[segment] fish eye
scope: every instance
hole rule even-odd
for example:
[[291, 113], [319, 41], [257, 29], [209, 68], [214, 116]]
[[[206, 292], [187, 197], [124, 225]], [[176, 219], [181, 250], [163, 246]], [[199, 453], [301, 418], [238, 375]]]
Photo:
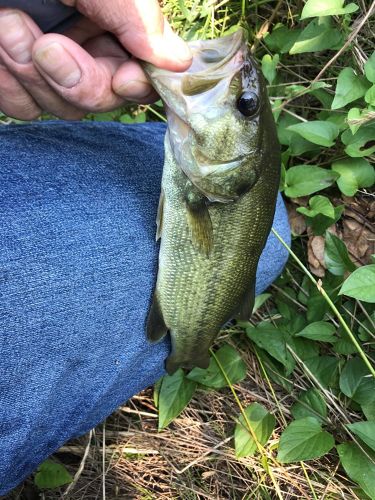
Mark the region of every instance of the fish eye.
[[246, 117], [250, 117], [255, 115], [259, 108], [259, 98], [254, 92], [246, 91], [242, 93], [237, 102], [237, 107], [240, 112]]

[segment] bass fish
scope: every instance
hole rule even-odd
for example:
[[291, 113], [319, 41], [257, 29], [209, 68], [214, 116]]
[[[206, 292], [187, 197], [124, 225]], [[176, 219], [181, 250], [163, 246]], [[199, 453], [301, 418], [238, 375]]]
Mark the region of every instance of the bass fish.
[[147, 336], [150, 341], [160, 341], [169, 331], [173, 350], [166, 361], [166, 369], [170, 375], [180, 368], [207, 367], [209, 363], [209, 349], [222, 326], [235, 316], [245, 319], [250, 317], [253, 306], [257, 264], [272, 225], [280, 176], [280, 149], [264, 79], [255, 61], [249, 53], [243, 30], [219, 39], [189, 42], [194, 62], [186, 72], [178, 73], [160, 69], [147, 62], [143, 66], [152, 84], [160, 95], [166, 108], [168, 127], [165, 139], [165, 159], [157, 221], [157, 238], [161, 238], [157, 281], [147, 322]]

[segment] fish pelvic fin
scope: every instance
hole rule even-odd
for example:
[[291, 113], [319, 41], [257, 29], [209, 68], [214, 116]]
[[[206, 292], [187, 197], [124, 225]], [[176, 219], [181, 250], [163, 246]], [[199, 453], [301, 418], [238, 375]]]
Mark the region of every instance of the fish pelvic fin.
[[156, 220], [157, 229], [156, 232], [156, 241], [158, 241], [161, 237], [163, 221], [163, 216], [164, 206], [165, 196], [164, 191], [165, 190], [161, 189]]
[[168, 330], [163, 317], [159, 302], [155, 294], [154, 294], [151, 305], [147, 320], [147, 324], [146, 328], [147, 332], [147, 337], [150, 342], [155, 343], [159, 341], [167, 334]]
[[184, 353], [180, 354], [174, 353], [172, 349], [172, 352], [166, 360], [165, 366], [167, 371], [169, 375], [172, 375], [177, 369], [182, 368], [190, 370], [195, 367], [198, 367], [204, 369], [208, 368], [210, 361], [209, 353], [205, 352], [201, 353], [201, 352], [195, 354], [190, 357], [186, 356]]
[[187, 202], [187, 218], [188, 224], [191, 234], [191, 240], [194, 247], [198, 249], [199, 252], [204, 253], [208, 258], [211, 252], [213, 244], [213, 231], [212, 222], [206, 202], [202, 200], [200, 203], [191, 203]]

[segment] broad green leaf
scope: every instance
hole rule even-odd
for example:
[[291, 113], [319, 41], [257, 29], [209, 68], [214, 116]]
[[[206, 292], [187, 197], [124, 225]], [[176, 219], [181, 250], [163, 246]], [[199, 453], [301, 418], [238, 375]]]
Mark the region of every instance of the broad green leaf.
[[372, 457], [372, 461], [355, 443], [349, 443], [338, 444], [337, 449], [341, 463], [347, 474], [352, 480], [359, 484], [362, 489], [371, 499], [375, 498], [375, 457]]
[[361, 112], [359, 108], [354, 107], [349, 110], [347, 117], [347, 122], [351, 131], [353, 135], [357, 132], [361, 125], [360, 121], [361, 117]]
[[271, 85], [276, 77], [276, 68], [279, 62], [279, 54], [275, 54], [273, 57], [269, 54], [265, 54], [262, 59], [262, 71], [269, 84]]
[[357, 11], [359, 7], [354, 3], [350, 3], [344, 7], [344, 0], [307, 0], [307, 1], [302, 11], [301, 20], [308, 18], [315, 17], [319, 17], [337, 15], [342, 15], [350, 13]]
[[[216, 357], [226, 373], [228, 378], [233, 385], [246, 377], [246, 366], [240, 355], [236, 349], [229, 345], [223, 345], [215, 354]], [[214, 357], [211, 357], [209, 365], [207, 369], [195, 368], [188, 373], [187, 378], [194, 381], [211, 388], [219, 389], [227, 386], [228, 384], [219, 366]]]
[[303, 139], [300, 135], [288, 129], [289, 126], [301, 122], [290, 115], [283, 114], [278, 122], [277, 132], [280, 143], [284, 145], [289, 146], [288, 151], [289, 155], [298, 156], [308, 151], [315, 151], [319, 150], [319, 146]]
[[285, 374], [285, 369], [263, 350], [258, 348], [256, 348], [257, 355], [261, 361], [266, 370], [267, 375], [271, 380], [285, 389], [290, 394], [294, 388], [292, 383]]
[[302, 30], [298, 29], [292, 30], [281, 24], [277, 24], [273, 29], [271, 34], [266, 34], [264, 39], [265, 43], [270, 50], [274, 53], [281, 53], [281, 54], [289, 52], [289, 51], [299, 36]]
[[319, 391], [315, 388], [311, 388], [301, 394], [296, 402], [292, 405], [291, 410], [292, 415], [296, 419], [300, 419], [306, 417], [314, 417], [320, 421], [324, 420], [327, 416], [327, 408], [326, 403], [323, 397]]
[[375, 451], [375, 421], [361, 421], [363, 422], [358, 422], [350, 424], [346, 424], [347, 429], [348, 428], [356, 435], [374, 451]]
[[[263, 446], [266, 444], [274, 429], [276, 421], [274, 416], [270, 413], [261, 405], [257, 403], [252, 403], [245, 409], [245, 413], [258, 442]], [[252, 456], [257, 450], [257, 445], [250, 431], [249, 431], [247, 423], [242, 414], [241, 414], [235, 428], [234, 438], [236, 455], [238, 457]]]
[[339, 361], [337, 358], [330, 356], [317, 356], [317, 357], [308, 359], [304, 361], [305, 366], [311, 373], [320, 383], [324, 387], [332, 387], [336, 385], [337, 381]]
[[288, 129], [295, 132], [300, 135], [305, 139], [315, 144], [327, 147], [331, 147], [339, 134], [340, 131], [338, 126], [331, 122], [325, 121], [308, 121], [289, 126]]
[[281, 331], [269, 323], [264, 322], [257, 325], [256, 327], [250, 326], [246, 328], [246, 334], [255, 344], [269, 353], [272, 357], [278, 361], [285, 367], [287, 376], [293, 371], [295, 364], [293, 358], [287, 349], [285, 337], [282, 331]]
[[374, 401], [375, 401], [375, 380], [370, 373], [364, 362], [359, 357], [355, 357], [348, 360], [342, 370], [339, 383], [341, 391], [348, 397], [362, 405], [366, 405]]
[[350, 158], [348, 159], [340, 160], [332, 164], [332, 169], [340, 175], [336, 182], [341, 192], [348, 196], [354, 196], [358, 189], [364, 187], [370, 187], [374, 185], [375, 181], [375, 169], [368, 161], [362, 158]]
[[334, 343], [337, 339], [335, 335], [336, 327], [330, 323], [322, 321], [312, 323], [308, 324], [303, 330], [296, 334], [296, 337], [303, 337], [318, 341], [330, 342]]
[[321, 426], [318, 420], [310, 416], [291, 422], [282, 434], [280, 439], [277, 458], [281, 463], [289, 463], [304, 460], [308, 460], [321, 457], [330, 451], [335, 444], [333, 436], [329, 433], [322, 430]]
[[343, 38], [340, 32], [336, 29], [331, 27], [330, 19], [322, 17], [311, 21], [298, 37], [289, 51], [290, 54], [296, 54], [308, 52], [315, 52], [329, 49], [332, 50], [336, 49], [342, 42]]
[[375, 50], [365, 64], [364, 67], [366, 77], [370, 82], [375, 83]]
[[344, 209], [344, 205], [335, 207], [327, 197], [320, 195], [309, 198], [309, 204], [310, 208], [302, 207], [297, 208], [297, 212], [301, 213], [307, 217], [307, 224], [312, 227], [312, 229], [315, 235], [319, 235], [323, 234], [325, 230], [336, 222], [341, 216]]
[[350, 130], [345, 131], [341, 136], [341, 140], [346, 147], [345, 151], [349, 156], [354, 157], [362, 157], [372, 155], [375, 151], [375, 123], [370, 123], [365, 125], [364, 125], [353, 135]]
[[338, 178], [339, 174], [323, 168], [312, 165], [300, 165], [289, 168], [286, 173], [285, 184], [286, 182], [285, 193], [287, 197], [298, 197], [308, 195], [321, 190], [331, 185]]
[[327, 231], [325, 239], [324, 258], [325, 263], [328, 270], [333, 274], [338, 276], [342, 276], [347, 271], [354, 271], [356, 267], [349, 257], [347, 249], [344, 242], [334, 235]]
[[346, 66], [340, 73], [337, 82], [335, 97], [331, 106], [332, 109], [339, 109], [365, 95], [369, 85], [365, 78], [356, 74], [352, 68]]
[[263, 293], [261, 294], [256, 296], [255, 299], [253, 309], [253, 313], [257, 311], [272, 295], [269, 293]]
[[366, 302], [375, 303], [375, 264], [370, 264], [372, 265], [363, 266], [357, 269], [346, 279], [341, 288], [339, 294], [342, 295], [346, 295]]
[[173, 375], [165, 375], [162, 382], [159, 394], [159, 419], [158, 426], [159, 430], [165, 428], [174, 418], [180, 414], [190, 401], [195, 391], [197, 383], [186, 378], [182, 369], [178, 369]]
[[362, 404], [361, 407], [363, 413], [367, 420], [374, 421], [375, 421], [375, 400], [368, 403]]
[[38, 488], [43, 489], [50, 489], [57, 488], [72, 482], [73, 478], [63, 465], [52, 461], [48, 459], [39, 466], [36, 474], [34, 480], [34, 482]]
[[365, 95], [365, 101], [369, 104], [373, 106], [375, 106], [375, 83], [373, 86], [368, 89]]

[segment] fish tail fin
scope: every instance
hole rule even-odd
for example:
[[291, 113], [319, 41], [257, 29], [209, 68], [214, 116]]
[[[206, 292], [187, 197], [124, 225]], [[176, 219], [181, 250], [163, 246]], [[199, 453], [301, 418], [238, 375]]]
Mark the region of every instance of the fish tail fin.
[[147, 331], [147, 337], [149, 341], [155, 343], [159, 341], [167, 334], [168, 330], [163, 317], [159, 302], [157, 298], [154, 293], [151, 306], [148, 316], [146, 329]]
[[[166, 369], [169, 375], [173, 374], [176, 370], [180, 368], [184, 368], [189, 370], [195, 367], [206, 369], [209, 365], [210, 359], [208, 351], [199, 352], [191, 353], [182, 351], [178, 352], [172, 347], [172, 352], [169, 356], [166, 361]], [[172, 338], [172, 345], [173, 343], [173, 336]]]

